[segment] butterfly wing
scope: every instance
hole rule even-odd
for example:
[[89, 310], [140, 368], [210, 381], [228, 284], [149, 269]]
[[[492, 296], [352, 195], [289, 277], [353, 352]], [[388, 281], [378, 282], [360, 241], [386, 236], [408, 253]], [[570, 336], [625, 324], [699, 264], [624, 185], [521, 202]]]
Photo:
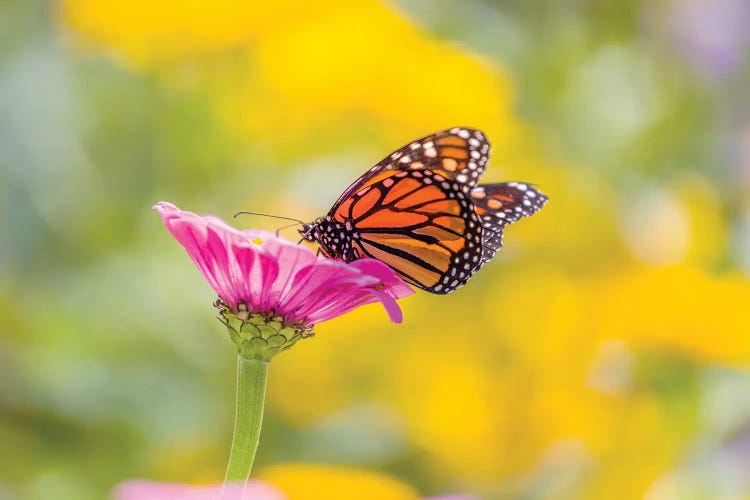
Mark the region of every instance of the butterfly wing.
[[387, 170], [374, 182], [370, 182], [350, 195], [333, 209], [332, 218], [340, 224], [347, 224], [352, 238], [350, 260], [371, 257], [386, 263], [412, 284], [431, 292], [441, 294], [448, 293], [465, 284], [480, 262], [482, 255], [482, 227], [469, 199], [468, 188], [464, 189], [462, 185], [430, 170]]
[[475, 211], [480, 220], [482, 227], [482, 241], [483, 249], [480, 266], [489, 261], [502, 246], [503, 228], [507, 225], [537, 212], [544, 206], [548, 198], [529, 184], [517, 182], [488, 184], [478, 186], [471, 190], [471, 200], [475, 207]]
[[429, 170], [449, 180], [471, 187], [475, 186], [479, 177], [483, 174], [488, 161], [490, 150], [489, 142], [480, 130], [459, 127], [441, 131], [419, 139], [401, 148], [380, 163], [387, 169]]
[[519, 183], [476, 185], [487, 164], [490, 146], [483, 132], [468, 128], [451, 128], [423, 137], [399, 149], [373, 167], [350, 186], [338, 199], [325, 219], [327, 225], [321, 236], [316, 237], [326, 255], [334, 255], [349, 261], [367, 257], [375, 258], [389, 265], [407, 281], [430, 292], [441, 294], [449, 293], [466, 283], [471, 276], [502, 247], [502, 229], [508, 224], [538, 211], [548, 199], [530, 185]]
[[339, 198], [333, 206], [331, 213], [352, 194], [391, 176], [390, 171], [415, 170], [429, 170], [442, 176], [447, 180], [455, 181], [473, 188], [486, 168], [491, 148], [487, 139], [481, 131], [475, 129], [455, 127], [450, 129], [437, 132], [418, 139], [400, 148], [374, 166], [353, 183]]

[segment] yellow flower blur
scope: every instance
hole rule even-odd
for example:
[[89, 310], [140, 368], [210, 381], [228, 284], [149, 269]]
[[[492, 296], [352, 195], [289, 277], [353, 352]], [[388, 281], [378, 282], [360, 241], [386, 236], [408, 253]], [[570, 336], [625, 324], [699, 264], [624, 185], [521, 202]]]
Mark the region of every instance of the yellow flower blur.
[[350, 2], [325, 1], [312, 4], [296, 1], [266, 3], [225, 0], [217, 2], [144, 2], [65, 0], [64, 19], [80, 43], [108, 48], [136, 67], [159, 72], [167, 83], [185, 75], [180, 70], [185, 61], [199, 60], [197, 78], [203, 86], [222, 88], [217, 100], [217, 112], [236, 133], [263, 138], [283, 151], [314, 152], [328, 142], [324, 134], [337, 131], [342, 121], [357, 124], [391, 141], [404, 141], [431, 130], [465, 124], [484, 129], [500, 147], [514, 135], [507, 122], [511, 100], [507, 80], [487, 62], [467, 55], [454, 45], [433, 39], [381, 2], [366, 0]]
[[323, 465], [293, 464], [284, 464], [266, 468], [260, 471], [258, 478], [269, 482], [280, 488], [289, 500], [348, 500], [352, 499], [373, 500], [415, 500], [419, 497], [412, 488], [384, 474], [360, 470], [347, 467]]

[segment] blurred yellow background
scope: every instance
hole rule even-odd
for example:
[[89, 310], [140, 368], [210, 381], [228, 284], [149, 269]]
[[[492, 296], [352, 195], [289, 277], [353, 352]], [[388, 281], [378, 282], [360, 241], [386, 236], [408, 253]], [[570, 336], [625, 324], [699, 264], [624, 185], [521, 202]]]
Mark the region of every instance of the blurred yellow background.
[[[536, 183], [551, 200], [541, 213], [506, 230], [505, 249], [464, 288], [446, 297], [420, 293], [403, 301], [404, 325], [391, 325], [380, 307], [370, 306], [315, 328], [317, 333], [271, 365], [265, 422], [256, 466], [257, 474], [291, 490], [302, 484], [331, 489], [323, 498], [353, 498], [340, 484], [364, 480], [374, 498], [463, 492], [482, 498], [681, 498], [750, 498], [750, 230], [750, 4], [743, 0], [641, 0], [632, 2], [440, 0], [278, 2], [153, 0], [4, 0], [0, 5], [0, 409], [0, 498], [105, 498], [115, 483], [132, 478], [199, 483], [221, 481], [232, 431], [235, 349], [214, 317], [213, 293], [150, 208], [155, 201], [168, 200], [184, 209], [228, 218], [241, 209], [311, 220], [324, 213], [348, 184], [391, 151], [434, 130], [462, 125], [483, 129], [494, 147], [485, 182], [518, 180]], [[238, 227], [278, 228], [276, 221], [250, 217], [235, 221]]]

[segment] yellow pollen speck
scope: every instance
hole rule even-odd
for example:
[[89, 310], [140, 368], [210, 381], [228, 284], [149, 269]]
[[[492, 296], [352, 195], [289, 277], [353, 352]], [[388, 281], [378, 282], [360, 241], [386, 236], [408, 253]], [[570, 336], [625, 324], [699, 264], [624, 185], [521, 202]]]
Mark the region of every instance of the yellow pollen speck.
[[258, 237], [257, 237], [250, 241], [258, 245], [262, 245], [264, 242], [262, 238]]

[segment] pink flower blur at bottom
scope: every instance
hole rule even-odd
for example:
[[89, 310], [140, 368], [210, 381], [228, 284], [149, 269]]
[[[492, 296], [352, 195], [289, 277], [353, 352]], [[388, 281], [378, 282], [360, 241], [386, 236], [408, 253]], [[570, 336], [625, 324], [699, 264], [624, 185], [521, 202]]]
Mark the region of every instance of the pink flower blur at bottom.
[[259, 481], [249, 481], [244, 488], [242, 484], [212, 485], [197, 486], [172, 483], [161, 483], [146, 481], [129, 481], [119, 484], [113, 494], [113, 500], [246, 500], [285, 500], [286, 496], [276, 487], [267, 483]]
[[413, 291], [390, 267], [375, 259], [363, 259], [348, 263], [319, 256], [309, 248], [278, 237], [273, 233], [255, 230], [237, 230], [214, 216], [201, 216], [179, 209], [169, 202], [161, 202], [154, 206], [168, 230], [186, 250], [193, 261], [223, 302], [236, 314], [245, 304], [249, 311], [271, 316], [280, 315], [287, 324], [310, 329], [315, 324], [341, 315], [365, 304], [381, 301], [392, 322], [402, 322], [402, 313], [395, 300], [411, 295]]
[[[213, 485], [206, 485], [198, 486], [173, 483], [163, 483], [134, 480], [123, 482], [117, 486], [113, 494], [113, 500], [287, 500], [287, 496], [280, 490], [271, 484], [261, 481], [254, 480], [248, 482], [244, 489], [241, 484]], [[424, 498], [423, 500], [479, 500], [474, 497], [466, 495], [451, 495], [445, 496]]]

